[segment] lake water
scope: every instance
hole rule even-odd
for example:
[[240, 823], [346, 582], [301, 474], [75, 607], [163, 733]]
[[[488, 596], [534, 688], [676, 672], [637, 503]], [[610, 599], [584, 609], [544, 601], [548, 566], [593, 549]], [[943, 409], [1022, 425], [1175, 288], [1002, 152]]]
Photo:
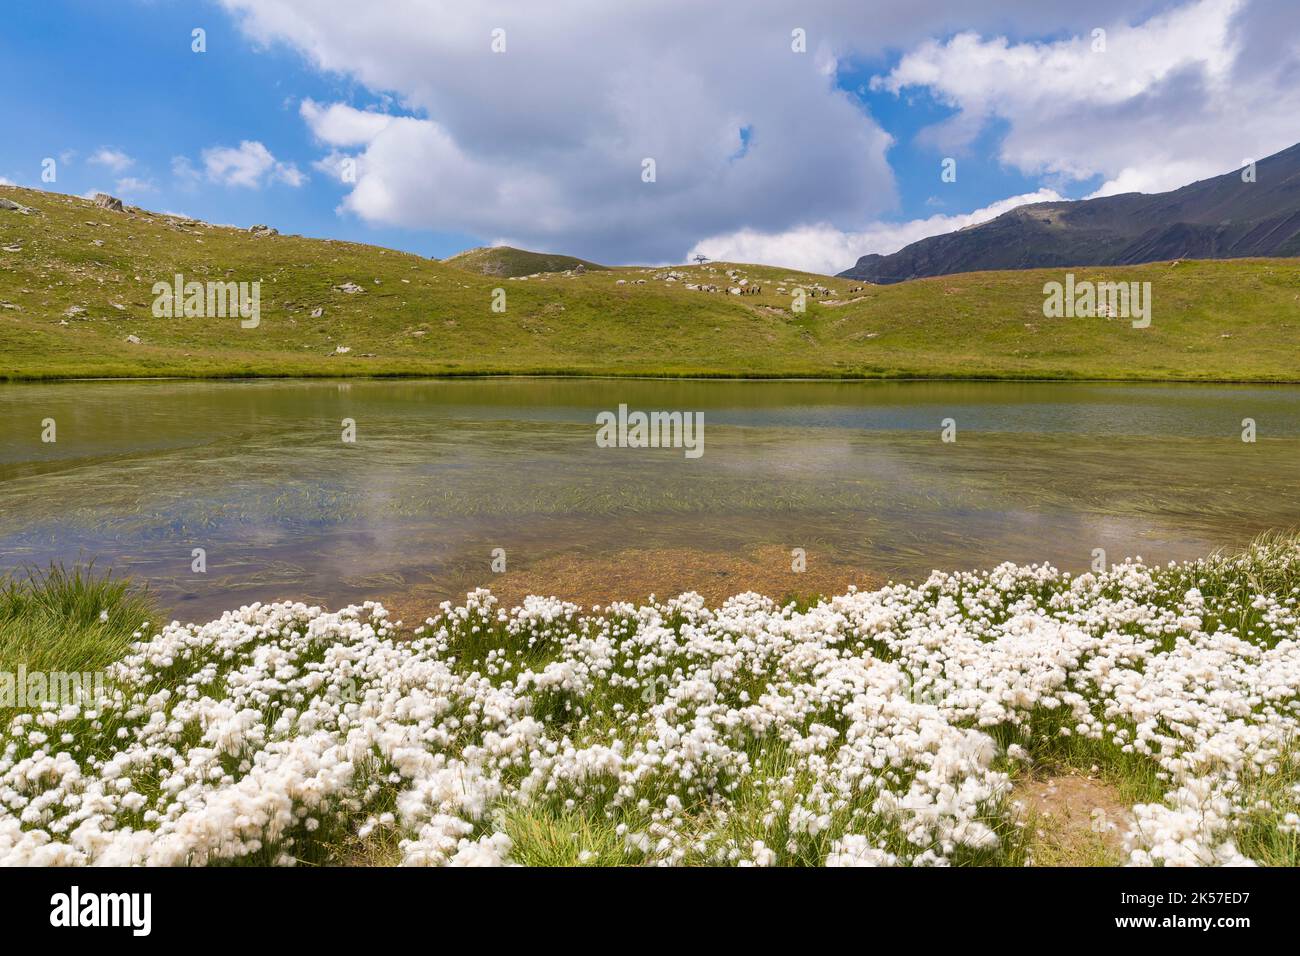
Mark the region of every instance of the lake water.
[[[1263, 530], [1300, 526], [1300, 388], [1032, 383], [867, 383], [494, 379], [453, 381], [80, 382], [0, 385], [0, 570], [82, 559], [145, 580], [174, 615], [193, 620], [257, 599], [302, 599], [334, 606], [371, 597], [422, 606], [506, 579], [491, 569], [493, 549], [502, 548], [517, 583], [580, 599], [599, 597], [602, 582], [653, 591], [679, 583], [684, 561], [696, 575], [718, 573], [724, 589], [764, 570], [800, 590], [789, 554], [804, 548], [810, 572], [829, 568], [887, 578], [922, 578], [932, 569], [1047, 560], [1071, 570], [1086, 570], [1094, 548], [1165, 562], [1244, 543]], [[703, 412], [705, 454], [692, 460], [679, 449], [599, 448], [595, 416], [622, 403], [633, 409]], [[206, 550], [207, 573], [190, 570], [195, 547]], [[43, 419], [56, 421], [57, 442], [41, 442]], [[356, 420], [356, 443], [340, 440], [345, 417]], [[1245, 418], [1256, 421], [1258, 441], [1240, 439]], [[941, 441], [942, 420], [955, 420], [956, 442]]]

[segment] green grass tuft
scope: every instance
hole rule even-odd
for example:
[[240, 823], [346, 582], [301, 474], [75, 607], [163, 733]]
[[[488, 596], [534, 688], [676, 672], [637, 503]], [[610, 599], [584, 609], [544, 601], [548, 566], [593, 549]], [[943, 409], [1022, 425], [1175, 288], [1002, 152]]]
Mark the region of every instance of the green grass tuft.
[[147, 593], [132, 586], [127, 580], [94, 573], [93, 566], [76, 566], [70, 569], [54, 564], [46, 571], [36, 570], [0, 578], [0, 670], [15, 672], [21, 666], [29, 672], [95, 672], [120, 658], [145, 622], [156, 618], [157, 608]]

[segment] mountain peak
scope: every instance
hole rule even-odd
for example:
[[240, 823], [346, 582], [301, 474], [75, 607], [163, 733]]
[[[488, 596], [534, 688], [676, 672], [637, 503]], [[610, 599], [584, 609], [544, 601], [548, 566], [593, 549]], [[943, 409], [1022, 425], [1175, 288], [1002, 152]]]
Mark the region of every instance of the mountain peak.
[[1252, 178], [1241, 168], [1164, 193], [1125, 193], [1085, 200], [1044, 202], [1019, 206], [987, 222], [917, 241], [890, 255], [868, 254], [839, 276], [882, 284], [958, 272], [1049, 267], [1128, 265], [1168, 259], [1217, 259], [1271, 256], [1300, 256], [1300, 143], [1255, 163]]

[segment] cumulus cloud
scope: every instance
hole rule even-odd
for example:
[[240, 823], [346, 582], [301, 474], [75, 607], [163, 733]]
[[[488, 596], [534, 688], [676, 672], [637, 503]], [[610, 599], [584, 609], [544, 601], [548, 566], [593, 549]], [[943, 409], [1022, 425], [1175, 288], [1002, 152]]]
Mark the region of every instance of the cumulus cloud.
[[[1000, 147], [999, 160], [1026, 173], [1058, 177], [1064, 182], [1104, 178], [1094, 196], [1130, 191], [1160, 192], [1237, 167], [1244, 158], [1259, 158], [1292, 145], [1297, 137], [1293, 119], [1300, 111], [1300, 44], [1279, 48], [1264, 36], [1273, 20], [1288, 19], [1293, 36], [1300, 19], [1294, 8], [1287, 18], [1282, 0], [1196, 0], [1132, 25], [1119, 20], [1101, 27], [1105, 35], [1094, 36], [1092, 30], [1051, 42], [1020, 42], [965, 31], [945, 41], [928, 40], [907, 53], [892, 71], [873, 80], [873, 87], [898, 93], [910, 89], [925, 90], [958, 113], [923, 132], [922, 139], [944, 149], [959, 149], [995, 119], [1008, 124]], [[1262, 43], [1269, 44], [1272, 70], [1261, 74], [1250, 53]]]
[[[303, 184], [305, 177], [294, 164], [277, 161], [265, 145], [258, 141], [243, 140], [238, 147], [216, 146], [202, 150], [202, 157], [205, 175], [209, 181], [228, 186], [251, 188], [259, 188], [269, 182], [280, 182], [295, 188]], [[173, 170], [183, 177], [192, 172], [192, 166], [185, 160], [178, 165], [174, 160]]]
[[88, 163], [105, 167], [114, 173], [120, 173], [134, 165], [134, 159], [123, 151], [108, 147], [102, 147], [88, 157]]
[[351, 147], [368, 145], [392, 122], [392, 117], [383, 113], [359, 110], [340, 104], [323, 106], [310, 99], [305, 99], [300, 106], [300, 114], [310, 127], [316, 138], [329, 145]]
[[15, 186], [16, 183], [4, 176], [0, 176], [0, 186]]
[[[783, 240], [804, 260], [844, 268], [869, 249], [848, 247], [859, 241], [881, 247], [988, 212], [886, 225], [899, 201], [887, 155], [893, 138], [836, 80], [846, 66], [902, 58], [876, 80], [876, 90], [928, 94], [952, 110], [952, 118], [923, 132], [922, 141], [936, 148], [968, 144], [993, 121], [1005, 127], [998, 158], [1056, 188], [1096, 178], [1104, 190], [1167, 188], [1235, 166], [1246, 155], [1261, 156], [1289, 144], [1297, 105], [1296, 13], [1282, 0], [1184, 0], [1155, 15], [1131, 22], [1131, 0], [1010, 0], [978, 10], [966, 0], [931, 0], [922, 4], [809, 0], [797, 7], [775, 0], [750, 0], [743, 9], [688, 0], [508, 2], [394, 1], [379, 18], [349, 0], [222, 0], [254, 42], [290, 45], [326, 73], [346, 75], [385, 105], [363, 110], [352, 103], [303, 101], [298, 113], [325, 151], [314, 165], [347, 186], [341, 208], [371, 223], [452, 231], [611, 261], [676, 261], [705, 242], [760, 252]], [[796, 27], [807, 35], [807, 54], [793, 52], [790, 37]], [[1107, 30], [1106, 52], [1092, 52], [1092, 29]], [[494, 29], [504, 29], [505, 52], [492, 52]], [[642, 181], [644, 160], [655, 160], [655, 182]]]
[[129, 196], [154, 192], [156, 189], [152, 180], [143, 179], [135, 177], [124, 177], [116, 181], [116, 193], [120, 196], [124, 195]]
[[1162, 165], [1143, 164], [1124, 167], [1117, 172], [1105, 171], [1110, 177], [1097, 189], [1084, 198], [1094, 198], [1131, 192], [1152, 193], [1167, 191], [1195, 181], [1224, 173], [1235, 164], [1226, 159], [1220, 164], [1211, 159], [1198, 157], [1183, 159], [1172, 158]]
[[[601, 4], [564, 0], [545, 5], [513, 3], [399, 5], [384, 17], [361, 20], [348, 0], [250, 2], [227, 0], [248, 33], [263, 42], [286, 42], [305, 52], [324, 70], [350, 73], [371, 91], [396, 91], [402, 115], [386, 115], [341, 103], [304, 103], [299, 111], [313, 133], [331, 152], [320, 161], [335, 170], [344, 156], [355, 159], [356, 176], [342, 207], [369, 222], [466, 232], [489, 239], [619, 261], [676, 260], [700, 238], [744, 226], [773, 231], [809, 221], [848, 226], [888, 211], [897, 200], [886, 153], [891, 138], [835, 82], [832, 20], [825, 10], [793, 19], [787, 7], [761, 1], [738, 13], [679, 0]], [[807, 54], [790, 49], [795, 26], [808, 33]], [[505, 29], [506, 53], [491, 52], [494, 28]], [[647, 158], [655, 162], [654, 182], [642, 181]]]
[[201, 180], [202, 176], [187, 156], [180, 155], [172, 157], [171, 166], [173, 176], [182, 187], [191, 188]]
[[858, 231], [846, 232], [825, 224], [802, 226], [789, 230], [766, 234], [747, 229], [701, 241], [689, 251], [688, 259], [699, 253], [715, 260], [780, 265], [816, 273], [831, 274], [847, 269], [860, 256], [872, 253], [889, 254], [921, 239], [949, 232], [988, 221], [1020, 205], [1061, 200], [1061, 196], [1053, 190], [1042, 189], [1035, 192], [1009, 197], [966, 214], [940, 215], [898, 223], [873, 223]]

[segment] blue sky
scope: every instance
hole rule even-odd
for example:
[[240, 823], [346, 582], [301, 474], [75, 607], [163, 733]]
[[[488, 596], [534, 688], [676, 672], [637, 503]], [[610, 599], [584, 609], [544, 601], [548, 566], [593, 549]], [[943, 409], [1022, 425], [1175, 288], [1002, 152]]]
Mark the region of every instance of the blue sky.
[[[313, 71], [301, 55], [280, 45], [260, 50], [241, 35], [229, 14], [212, 3], [99, 2], [95, 0], [53, 0], [10, 6], [0, 36], [0, 107], [7, 131], [0, 143], [0, 175], [19, 185], [78, 194], [94, 189], [115, 190], [117, 181], [130, 177], [154, 183], [152, 190], [132, 190], [129, 200], [150, 209], [181, 212], [209, 221], [238, 224], [275, 223], [282, 231], [378, 244], [441, 257], [479, 243], [474, 237], [456, 233], [376, 227], [335, 211], [345, 190], [309, 167], [320, 154], [297, 110], [302, 97], [371, 106], [380, 99], [343, 76]], [[218, 144], [234, 146], [247, 139], [262, 142], [278, 159], [294, 162], [308, 177], [304, 187], [202, 188], [177, 182], [171, 160], [180, 155], [197, 161], [202, 149]], [[118, 173], [89, 159], [103, 147], [124, 151], [135, 163]], [[191, 31], [198, 25], [207, 31], [207, 52], [199, 56], [191, 51]], [[47, 156], [57, 159], [55, 184], [41, 183], [41, 161]]]
[[[917, 140], [919, 131], [952, 117], [958, 110], [940, 102], [926, 91], [914, 91], [899, 95], [869, 89], [871, 77], [887, 72], [897, 61], [897, 55], [886, 61], [864, 64], [847, 64], [837, 75], [837, 85], [852, 95], [873, 118], [896, 140], [888, 155], [899, 186], [900, 206], [892, 219], [903, 221], [927, 216], [937, 212], [956, 213], [986, 206], [1008, 196], [1030, 193], [1043, 186], [1043, 177], [1027, 175], [997, 160], [997, 145], [1006, 132], [1005, 123], [993, 122], [971, 143], [960, 149], [944, 150]], [[1091, 177], [1059, 191], [1069, 198], [1080, 198], [1099, 186], [1100, 177]], [[938, 174], [944, 159], [951, 157], [958, 163], [956, 181], [943, 181]]]
[[[10, 5], [0, 37], [0, 177], [16, 184], [79, 194], [100, 188], [144, 207], [241, 225], [265, 221], [284, 231], [370, 242], [439, 257], [499, 240], [619, 261], [681, 261], [696, 248], [825, 266], [966, 223], [961, 216], [1029, 194], [1074, 198], [1131, 188], [1155, 191], [1233, 167], [1243, 150], [1281, 149], [1295, 133], [1284, 118], [1296, 95], [1256, 69], [1227, 97], [1187, 78], [1220, 77], [1225, 59], [1245, 76], [1241, 51], [1275, 30], [1286, 8], [1267, 0], [1203, 0], [1145, 5], [1136, 18], [1109, 0], [1097, 0], [1082, 18], [1074, 5], [1042, 2], [1018, 17], [965, 15], [965, 4], [937, 2], [921, 22], [831, 1], [786, 7], [757, 0], [734, 52], [712, 53], [736, 29], [724, 16], [695, 51], [657, 23], [677, 1], [615, 5], [593, 26], [587, 5], [557, 0], [545, 20], [527, 19], [532, 4], [483, 3], [484, 14], [429, 0], [426, 17], [343, 0], [50, 0]], [[215, 152], [248, 144], [266, 163], [241, 184], [214, 164]], [[628, 173], [645, 153], [658, 154], [665, 174], [652, 191]], [[496, 22], [510, 24], [513, 46], [507, 57], [491, 58], [485, 36]], [[808, 56], [792, 58], [783, 38], [789, 22], [808, 23]], [[1112, 51], [1088, 61], [1089, 23], [1109, 23]], [[328, 161], [349, 155], [361, 164], [361, 183], [341, 182]], [[1225, 117], [1253, 106], [1256, 116], [1224, 131]], [[944, 156], [957, 159], [957, 182], [940, 181]], [[1180, 49], [1189, 30], [1207, 37], [1201, 51]], [[193, 28], [206, 29], [206, 53], [191, 52]], [[57, 181], [41, 183], [41, 162], [56, 159]], [[967, 133], [952, 134], [951, 121], [966, 121]]]

